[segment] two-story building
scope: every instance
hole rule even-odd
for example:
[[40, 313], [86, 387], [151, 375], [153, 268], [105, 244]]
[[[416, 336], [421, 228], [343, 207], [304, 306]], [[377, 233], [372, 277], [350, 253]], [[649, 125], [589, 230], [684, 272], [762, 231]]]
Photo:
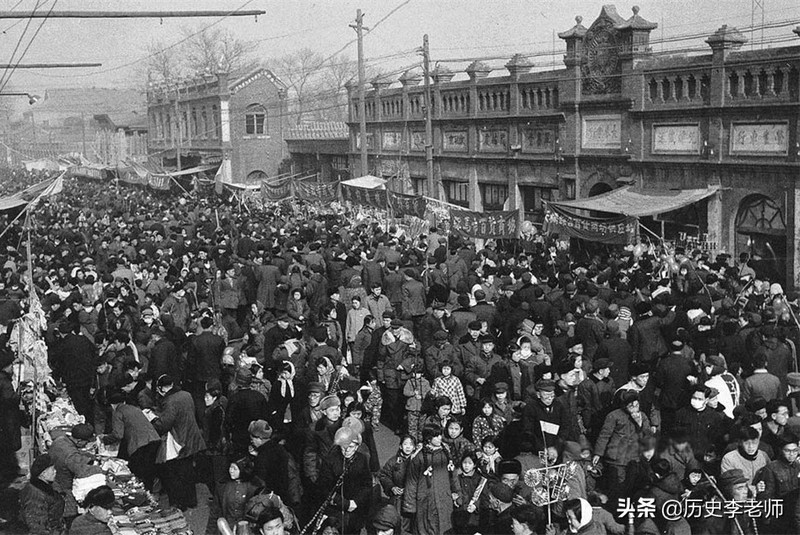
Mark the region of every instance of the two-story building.
[[[466, 67], [467, 80], [454, 80], [455, 73], [437, 68], [431, 75], [434, 185], [447, 201], [476, 210], [521, 209], [527, 219], [540, 223], [544, 210], [543, 202], [594, 196], [627, 184], [646, 189], [718, 189], [715, 194], [678, 212], [663, 215], [673, 233], [685, 232], [713, 245], [711, 252], [754, 253], [773, 260], [791, 285], [800, 287], [800, 247], [795, 246], [800, 224], [800, 138], [797, 131], [800, 100], [800, 46], [745, 50], [746, 38], [734, 28], [724, 26], [707, 36], [707, 53], [659, 54], [650, 49], [650, 32], [658, 26], [644, 19], [636, 6], [628, 19], [619, 15], [613, 6], [603, 6], [600, 15], [587, 29], [578, 16], [576, 26], [558, 35], [566, 44], [563, 69], [539, 70], [524, 56], [514, 55], [499, 76], [478, 60]], [[396, 80], [374, 79], [365, 99], [369, 172], [380, 175], [387, 160], [407, 167], [417, 193], [428, 194], [423, 77], [411, 70]], [[350, 87], [350, 161], [354, 176], [360, 174], [358, 100]]]
[[287, 156], [283, 137], [286, 125], [286, 86], [268, 69], [259, 69], [243, 77], [230, 81], [227, 73], [209, 74], [171, 86], [153, 86], [148, 89], [149, 151], [151, 157], [160, 158], [165, 167], [178, 168], [178, 152], [181, 157], [180, 167], [184, 169], [204, 164], [220, 163], [223, 167], [224, 174], [236, 183], [252, 182], [276, 175], [282, 160]]

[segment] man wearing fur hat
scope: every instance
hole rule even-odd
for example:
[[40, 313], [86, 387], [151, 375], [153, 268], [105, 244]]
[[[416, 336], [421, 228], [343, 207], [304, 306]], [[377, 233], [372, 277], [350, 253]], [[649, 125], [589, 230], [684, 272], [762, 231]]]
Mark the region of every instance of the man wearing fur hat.
[[290, 470], [290, 463], [294, 463], [289, 454], [282, 445], [275, 440], [273, 429], [266, 420], [258, 419], [249, 423], [248, 430], [250, 442], [250, 453], [255, 456], [254, 463], [254, 475], [261, 479], [269, 490], [274, 492], [287, 504], [292, 507], [299, 505], [302, 493], [299, 479], [297, 474]]
[[341, 412], [341, 403], [338, 397], [334, 395], [329, 395], [321, 399], [319, 406], [323, 416], [314, 424], [312, 432], [306, 444], [303, 458], [304, 474], [312, 483], [316, 483], [319, 477], [321, 464], [333, 447], [335, 433], [342, 427]]
[[[367, 457], [359, 449], [361, 437], [353, 427], [342, 427], [334, 434], [333, 447], [322, 463], [318, 482], [323, 498], [330, 497], [326, 506], [326, 514], [330, 517], [340, 519], [341, 533], [359, 533], [365, 522], [370, 506], [372, 490], [372, 478]], [[337, 488], [337, 483], [341, 478], [342, 484]]]

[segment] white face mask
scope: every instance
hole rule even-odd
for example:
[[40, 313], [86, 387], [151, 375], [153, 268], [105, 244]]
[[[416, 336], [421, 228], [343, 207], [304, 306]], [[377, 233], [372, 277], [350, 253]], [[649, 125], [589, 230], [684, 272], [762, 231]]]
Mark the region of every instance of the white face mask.
[[691, 401], [691, 405], [694, 409], [699, 411], [703, 409], [705, 406], [705, 401], [693, 399]]
[[529, 357], [532, 353], [531, 349], [527, 347], [522, 347], [524, 348], [520, 348], [520, 354], [525, 358]]

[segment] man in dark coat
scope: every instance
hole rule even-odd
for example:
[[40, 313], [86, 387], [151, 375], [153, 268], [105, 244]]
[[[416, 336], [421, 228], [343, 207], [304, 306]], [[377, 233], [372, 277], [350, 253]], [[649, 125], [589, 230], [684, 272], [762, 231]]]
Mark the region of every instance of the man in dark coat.
[[88, 338], [77, 333], [77, 323], [70, 326], [62, 326], [60, 341], [56, 343], [51, 354], [51, 360], [54, 376], [61, 379], [65, 385], [69, 396], [77, 412], [86, 418], [87, 423], [94, 424], [94, 406], [90, 392], [94, 378], [97, 372], [98, 359], [96, 347]]
[[682, 353], [683, 345], [678, 339], [672, 342], [673, 351], [666, 357], [660, 360], [656, 369], [654, 380], [656, 388], [660, 389], [659, 404], [661, 412], [662, 431], [669, 433], [675, 420], [677, 410], [687, 405], [690, 394], [691, 383], [689, 377], [697, 377], [697, 373], [690, 362]]
[[211, 332], [213, 321], [211, 317], [203, 317], [200, 321], [200, 333], [190, 339], [188, 346], [186, 369], [186, 378], [191, 384], [190, 390], [193, 399], [198, 421], [202, 420], [206, 382], [213, 379], [220, 379], [221, 367], [221, 360], [225, 347], [225, 343], [222, 337]]
[[169, 340], [165, 337], [166, 331], [162, 328], [157, 328], [152, 333], [153, 344], [150, 353], [150, 358], [148, 366], [148, 373], [153, 379], [157, 379], [162, 375], [167, 374], [173, 377], [180, 377], [182, 373], [182, 367], [179, 353], [174, 343]]
[[254, 475], [261, 479], [266, 484], [266, 488], [276, 493], [288, 506], [295, 508], [300, 504], [301, 490], [299, 479], [290, 477], [290, 456], [281, 444], [273, 438], [273, 430], [265, 420], [255, 420], [249, 424], [248, 429], [250, 441], [255, 452], [254, 469]]
[[414, 325], [414, 331], [418, 333], [418, 325], [425, 316], [426, 310], [426, 300], [425, 287], [420, 281], [416, 279], [416, 274], [413, 269], [409, 268], [404, 271], [404, 277], [405, 281], [402, 287], [402, 318], [408, 320], [412, 320]]
[[2, 439], [0, 443], [0, 490], [4, 490], [17, 476], [19, 467], [17, 461], [15, 452], [21, 448], [21, 438], [19, 404], [19, 397], [12, 383], [14, 354], [6, 348], [0, 352], [0, 435]]
[[728, 420], [724, 413], [707, 406], [710, 395], [710, 389], [704, 385], [699, 384], [692, 387], [689, 406], [685, 406], [678, 410], [676, 417], [676, 426], [680, 429], [685, 429], [688, 435], [690, 445], [698, 460], [702, 459], [707, 452], [725, 444], [725, 435], [728, 430]]
[[595, 360], [604, 359], [609, 359], [611, 367], [611, 379], [615, 385], [621, 385], [628, 381], [629, 377], [629, 366], [631, 362], [633, 354], [633, 350], [627, 340], [622, 338], [620, 332], [619, 323], [611, 321], [606, 325], [606, 338], [600, 344], [595, 355]]
[[627, 338], [631, 345], [634, 353], [634, 359], [646, 362], [650, 362], [667, 353], [668, 349], [661, 330], [664, 327], [672, 324], [676, 316], [674, 307], [662, 316], [651, 309], [650, 303], [645, 302], [636, 304], [636, 311], [639, 317], [630, 327]]
[[544, 451], [546, 442], [555, 437], [565, 440], [570, 430], [569, 414], [561, 404], [556, 401], [555, 383], [551, 380], [542, 379], [536, 382], [534, 396], [528, 396], [523, 414], [523, 427], [526, 439], [532, 443], [534, 452]]
[[176, 385], [174, 379], [168, 376], [163, 376], [157, 380], [157, 389], [162, 398], [159, 413], [152, 423], [157, 432], [166, 439], [162, 442], [158, 452], [157, 464], [161, 465], [160, 479], [169, 499], [170, 505], [184, 510], [197, 507], [196, 482], [196, 475], [193, 464], [195, 455], [206, 447], [195, 417], [195, 408], [191, 395]]
[[296, 332], [291, 331], [288, 314], [284, 312], [279, 314], [276, 319], [276, 325], [266, 331], [264, 337], [264, 352], [258, 362], [265, 367], [265, 374], [270, 380], [274, 380], [276, 376], [274, 367], [277, 363], [273, 359], [274, 352], [283, 343], [292, 338], [296, 338]]
[[236, 373], [236, 381], [237, 389], [230, 398], [226, 412], [226, 427], [231, 439], [234, 455], [242, 455], [246, 454], [250, 440], [247, 427], [255, 420], [267, 420], [270, 413], [266, 398], [259, 392], [251, 388], [252, 374], [248, 368], [239, 368]]

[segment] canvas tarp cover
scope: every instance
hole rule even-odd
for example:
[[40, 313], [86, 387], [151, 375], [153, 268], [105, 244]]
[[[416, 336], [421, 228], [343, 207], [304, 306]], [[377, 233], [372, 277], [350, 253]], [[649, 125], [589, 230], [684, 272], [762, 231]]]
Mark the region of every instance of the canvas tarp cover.
[[597, 196], [567, 201], [551, 202], [553, 205], [571, 210], [587, 210], [638, 217], [650, 216], [676, 210], [695, 203], [712, 195], [718, 191], [718, 186], [711, 186], [701, 189], [666, 190], [662, 189], [644, 189], [627, 186]]

